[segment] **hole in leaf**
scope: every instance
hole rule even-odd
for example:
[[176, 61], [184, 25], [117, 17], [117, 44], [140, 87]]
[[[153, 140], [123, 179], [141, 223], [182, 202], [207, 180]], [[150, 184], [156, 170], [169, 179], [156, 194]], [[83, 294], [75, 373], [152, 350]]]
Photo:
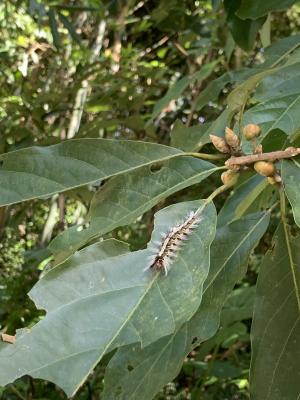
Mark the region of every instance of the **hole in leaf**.
[[134, 368], [133, 366], [129, 365], [128, 364], [127, 368], [130, 373]]
[[117, 387], [115, 392], [116, 396], [120, 396], [122, 392], [122, 388], [123, 387], [119, 386]]
[[157, 163], [155, 163], [150, 166], [150, 170], [152, 173], [156, 173], [160, 171], [162, 169], [163, 165], [163, 163], [159, 162]]
[[192, 344], [195, 344], [198, 340], [197, 336], [196, 338], [195, 336], [192, 340]]
[[3, 160], [0, 160], [0, 167], [2, 167], [4, 162]]

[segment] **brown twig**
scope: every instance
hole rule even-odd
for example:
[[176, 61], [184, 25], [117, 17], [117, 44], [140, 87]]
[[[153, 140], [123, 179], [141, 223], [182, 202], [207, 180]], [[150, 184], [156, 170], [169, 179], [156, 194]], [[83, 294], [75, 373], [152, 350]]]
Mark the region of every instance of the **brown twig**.
[[256, 154], [247, 155], [238, 157], [232, 157], [227, 160], [224, 164], [229, 168], [233, 168], [238, 165], [243, 165], [252, 164], [258, 161], [272, 161], [281, 159], [290, 158], [300, 155], [300, 148], [289, 147], [284, 150], [280, 151], [275, 151], [266, 153]]
[[3, 206], [5, 207], [0, 207], [0, 236], [1, 238], [4, 229], [7, 218], [7, 206]]
[[16, 340], [16, 337], [14, 336], [3, 333], [0, 333], [0, 337], [2, 341], [7, 343], [14, 344]]
[[237, 341], [239, 342], [235, 343], [226, 350], [223, 354], [221, 354], [220, 358], [223, 359], [227, 359], [231, 357], [234, 353], [240, 349], [245, 346], [245, 342], [241, 341]]

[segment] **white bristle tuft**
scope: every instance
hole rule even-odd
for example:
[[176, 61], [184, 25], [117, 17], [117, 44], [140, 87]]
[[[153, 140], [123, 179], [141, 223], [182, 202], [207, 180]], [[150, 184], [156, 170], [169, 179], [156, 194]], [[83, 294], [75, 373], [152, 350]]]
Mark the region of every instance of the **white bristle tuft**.
[[162, 241], [155, 241], [149, 250], [155, 254], [148, 257], [149, 263], [150, 265], [145, 268], [145, 270], [153, 267], [157, 269], [161, 270], [167, 275], [169, 270], [172, 263], [177, 257], [179, 252], [186, 241], [189, 240], [189, 237], [198, 226], [201, 221], [201, 216], [195, 211], [190, 211], [187, 217], [180, 223], [171, 228], [167, 233], [161, 233]]

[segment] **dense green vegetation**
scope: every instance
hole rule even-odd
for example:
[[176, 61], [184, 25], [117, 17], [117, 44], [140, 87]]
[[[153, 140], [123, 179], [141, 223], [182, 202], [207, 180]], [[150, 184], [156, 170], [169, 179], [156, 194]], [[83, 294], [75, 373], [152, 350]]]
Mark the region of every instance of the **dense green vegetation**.
[[[0, 109], [0, 339], [0, 399], [64, 399], [73, 395], [76, 400], [220, 399], [297, 400], [300, 395], [300, 240], [300, 112], [300, 4], [291, 0], [165, 0], [73, 0], [4, 0], [0, 5], [1, 44]], [[167, 259], [170, 265], [167, 277], [158, 266]], [[153, 258], [161, 250], [156, 241], [165, 244], [165, 251], [158, 261]], [[144, 271], [154, 261], [156, 266]], [[174, 252], [178, 257], [168, 260]]]

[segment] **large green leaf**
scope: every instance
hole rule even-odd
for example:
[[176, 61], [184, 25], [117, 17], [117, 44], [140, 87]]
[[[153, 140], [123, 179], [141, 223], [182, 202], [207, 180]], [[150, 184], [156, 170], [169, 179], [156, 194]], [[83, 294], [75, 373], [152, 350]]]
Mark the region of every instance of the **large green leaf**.
[[196, 100], [196, 110], [199, 111], [210, 102], [215, 101], [226, 84], [233, 81], [233, 73], [229, 72], [226, 72], [226, 73], [208, 83], [208, 85], [201, 91]]
[[[274, 64], [279, 65], [283, 65], [288, 62], [292, 59], [296, 49], [300, 47], [300, 34], [294, 35], [283, 38], [276, 41], [272, 45], [265, 49], [264, 53], [265, 61], [261, 66], [265, 68], [268, 67], [272, 67]], [[298, 62], [299, 60], [294, 60], [294, 62]]]
[[[101, 259], [101, 255], [94, 246], [86, 248], [62, 264], [49, 271], [37, 284], [29, 294], [38, 307], [48, 310], [45, 318], [30, 329], [18, 333], [15, 345], [2, 345], [0, 353], [0, 384], [4, 385], [26, 374], [36, 378], [42, 378], [54, 382], [64, 389], [68, 395], [74, 394], [104, 354], [118, 347], [134, 342], [140, 342], [143, 347], [171, 333], [192, 317], [200, 305], [203, 285], [209, 271], [209, 256], [210, 246], [215, 234], [216, 215], [214, 205], [205, 201], [193, 201], [170, 206], [156, 213], [153, 233], [147, 249]], [[197, 209], [201, 212], [202, 221], [189, 237], [173, 262], [168, 277], [154, 270], [143, 270], [151, 262], [146, 259], [154, 254], [152, 248], [157, 241], [161, 242], [161, 234], [169, 231], [170, 227]]]
[[156, 169], [151, 168], [151, 166], [142, 167], [125, 175], [114, 177], [98, 190], [92, 200], [89, 215], [90, 224], [88, 228], [79, 231], [77, 227], [73, 227], [63, 232], [54, 239], [50, 244], [49, 248], [55, 255], [58, 262], [62, 261], [79, 248], [85, 244], [90, 240], [111, 231], [117, 227], [129, 224], [164, 198], [177, 191], [194, 184], [200, 182], [214, 172], [218, 170], [214, 165], [208, 162], [190, 157], [180, 157], [168, 160]]
[[[259, 200], [262, 194], [266, 189], [269, 185], [267, 179], [257, 174], [256, 174], [245, 181], [234, 189], [234, 191], [231, 196], [227, 198], [225, 202], [218, 215], [218, 226], [221, 226], [240, 218], [247, 213], [252, 213], [260, 210], [262, 205]], [[267, 200], [271, 200], [271, 196], [267, 196], [270, 198]], [[255, 209], [253, 209], [253, 205]]]
[[290, 95], [264, 101], [253, 107], [244, 114], [243, 125], [250, 123], [255, 123], [261, 126], [262, 132], [259, 140], [261, 140], [269, 134], [272, 130], [279, 129], [284, 132], [293, 140], [299, 132], [300, 126], [300, 115], [299, 111], [300, 103], [300, 93], [296, 94]]
[[187, 127], [178, 119], [175, 124], [171, 133], [171, 145], [177, 148], [181, 149], [185, 151], [197, 151], [201, 149], [205, 144], [210, 142], [210, 137], [208, 136], [212, 133], [219, 136], [224, 136], [225, 127], [229, 125], [233, 114], [229, 108], [226, 108], [219, 116], [214, 122], [201, 124], [189, 127]]
[[255, 290], [255, 286], [242, 286], [232, 291], [228, 297], [222, 311], [221, 318], [221, 325], [227, 325], [244, 320], [252, 318], [254, 305]]
[[260, 212], [258, 213], [250, 214], [225, 226], [218, 229], [211, 251], [211, 266], [209, 275], [205, 282], [203, 293], [203, 300], [198, 311], [190, 322], [190, 334], [193, 335], [199, 331], [198, 339], [202, 337], [210, 337], [218, 329], [220, 312], [225, 300], [237, 281], [243, 278], [247, 268], [247, 262], [250, 252], [254, 248], [265, 232], [268, 226], [270, 218], [270, 212]]
[[199, 111], [205, 106], [210, 104], [212, 102], [216, 101], [219, 95], [224, 88], [228, 83], [241, 83], [251, 76], [257, 73], [257, 68], [244, 68], [238, 71], [229, 71], [212, 81], [208, 83], [208, 84], [200, 93], [197, 98], [196, 103], [196, 110]]
[[254, 75], [253, 73], [241, 84], [232, 91], [227, 98], [227, 103], [232, 110], [237, 110], [245, 106], [252, 93], [256, 87], [262, 80], [271, 75], [271, 76], [287, 66], [299, 62], [299, 52], [295, 52], [295, 49], [300, 46], [300, 35], [296, 35], [291, 37], [285, 38], [277, 41], [265, 51], [265, 62], [261, 65], [254, 68]]
[[200, 345], [200, 349], [197, 351], [196, 360], [202, 360], [216, 348], [216, 346], [220, 346], [229, 339], [230, 342], [233, 336], [238, 340], [238, 336], [247, 334], [247, 328], [245, 324], [240, 321], [252, 318], [253, 312], [255, 289], [254, 285], [233, 290], [228, 297], [222, 310], [220, 322], [220, 328], [215, 335]]
[[267, 14], [272, 11], [284, 10], [297, 1], [295, 0], [263, 0], [265, 1], [257, 0], [242, 0], [241, 5], [238, 11], [237, 10], [237, 15], [241, 18], [246, 19], [244, 18], [256, 19]]
[[209, 142], [209, 136], [208, 132], [210, 129], [211, 123], [207, 123], [191, 126], [188, 127], [181, 122], [181, 120], [176, 120], [171, 132], [171, 145], [177, 148], [179, 148], [185, 151], [195, 151], [202, 148], [204, 144]]
[[300, 261], [300, 236], [292, 237], [287, 227], [280, 226], [275, 236], [273, 249], [266, 254], [259, 272], [252, 330], [252, 346], [253, 352], [250, 379], [250, 387], [253, 400], [298, 400], [300, 395], [300, 381], [299, 377], [300, 355], [300, 273], [299, 269]]
[[295, 49], [300, 46], [300, 35], [296, 35], [281, 39], [264, 50], [264, 56], [265, 60], [263, 64], [250, 68], [245, 68], [239, 71], [227, 72], [209, 83], [199, 95], [197, 99], [197, 105], [196, 109], [199, 110], [212, 101], [215, 101], [221, 91], [229, 82], [233, 83], [237, 83], [241, 84], [228, 95], [228, 103], [231, 109], [235, 109], [241, 107], [254, 89], [259, 81], [272, 72], [271, 69], [274, 65], [295, 62], [299, 62], [299, 57], [298, 53], [294, 58]]
[[271, 75], [264, 78], [258, 86], [253, 97], [255, 100], [260, 102], [267, 101], [274, 98], [279, 98], [283, 96], [292, 95], [296, 95], [300, 93], [300, 63], [296, 63], [282, 68], [275, 72]]
[[249, 19], [242, 19], [237, 16], [236, 12], [240, 5], [241, 0], [224, 0], [224, 5], [227, 15], [227, 21], [233, 37], [236, 43], [242, 48], [247, 51], [251, 50], [255, 42], [258, 31], [264, 23], [265, 18], [261, 18], [253, 20]]
[[132, 170], [138, 167], [151, 164], [156, 161], [165, 160], [176, 155], [180, 154], [180, 150], [157, 144], [134, 141], [101, 139], [76, 139], [62, 142], [56, 145], [45, 147], [32, 147], [0, 155], [0, 206], [47, 195], [95, 182], [114, 175]]
[[219, 325], [221, 309], [228, 295], [237, 281], [244, 275], [248, 257], [250, 252], [264, 233], [268, 225], [269, 219], [269, 213], [259, 213], [250, 215], [217, 230], [216, 236], [211, 249], [211, 265], [208, 277], [205, 282], [202, 302], [197, 312], [191, 320], [185, 324], [174, 334], [160, 340], [143, 349], [138, 344], [122, 347], [115, 353], [106, 370], [104, 400], [133, 400], [137, 399], [150, 400], [163, 386], [177, 375], [186, 356], [195, 346], [214, 335]]
[[300, 228], [300, 165], [299, 160], [295, 160], [291, 161], [282, 161], [282, 176], [284, 187], [285, 192], [292, 207], [295, 221]]
[[238, 86], [228, 95], [227, 99], [227, 103], [230, 109], [237, 111], [245, 105], [250, 96], [252, 92], [260, 81], [265, 77], [272, 73], [272, 69], [263, 70], [251, 76], [244, 82]]

